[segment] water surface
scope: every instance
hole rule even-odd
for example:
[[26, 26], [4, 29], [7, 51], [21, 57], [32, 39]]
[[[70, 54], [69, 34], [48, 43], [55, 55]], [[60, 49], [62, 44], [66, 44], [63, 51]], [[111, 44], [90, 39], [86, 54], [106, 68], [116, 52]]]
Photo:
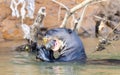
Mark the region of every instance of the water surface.
[[82, 40], [84, 44], [85, 48], [88, 58], [87, 63], [84, 65], [82, 65], [78, 63], [52, 63], [36, 61], [35, 56], [34, 54], [26, 52], [18, 52], [14, 51], [15, 47], [19, 46], [20, 45], [26, 43], [23, 41], [11, 41], [1, 42], [0, 45], [0, 75], [120, 75], [120, 47], [119, 45], [120, 41], [113, 42], [114, 48], [110, 46], [106, 50], [99, 52], [93, 53], [93, 52], [98, 41], [98, 39], [90, 38], [85, 38], [87, 39], [82, 39]]

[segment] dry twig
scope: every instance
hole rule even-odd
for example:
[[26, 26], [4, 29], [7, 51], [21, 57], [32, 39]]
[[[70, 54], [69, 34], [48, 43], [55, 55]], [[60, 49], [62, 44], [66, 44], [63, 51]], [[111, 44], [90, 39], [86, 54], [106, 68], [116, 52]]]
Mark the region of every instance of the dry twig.
[[120, 21], [117, 26], [116, 24], [116, 27], [110, 32], [108, 34], [105, 38], [102, 38], [102, 40], [100, 40], [97, 46], [95, 51], [94, 52], [98, 51], [102, 51], [102, 50], [106, 49], [106, 46], [110, 45], [113, 47], [114, 49], [113, 45], [112, 45], [111, 44], [114, 39], [110, 40], [112, 39], [109, 38], [111, 34], [112, 34], [114, 30], [118, 28], [120, 25]]
[[66, 12], [64, 19], [60, 27], [65, 27], [67, 22], [68, 18], [73, 14], [79, 9], [83, 7], [96, 1], [103, 1], [101, 0], [86, 0], [81, 3], [72, 8], [71, 8], [69, 12]]

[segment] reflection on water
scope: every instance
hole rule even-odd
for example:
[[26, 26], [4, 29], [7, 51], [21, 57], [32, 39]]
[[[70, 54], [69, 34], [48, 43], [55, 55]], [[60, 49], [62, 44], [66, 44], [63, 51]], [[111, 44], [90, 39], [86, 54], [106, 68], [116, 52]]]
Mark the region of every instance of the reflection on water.
[[[35, 55], [31, 53], [23, 52], [16, 52], [12, 49], [14, 49], [14, 46], [16, 46], [22, 43], [18, 43], [20, 42], [19, 41], [15, 42], [11, 42], [10, 40], [10, 42], [6, 42], [0, 43], [0, 75], [115, 75], [113, 74], [118, 75], [120, 75], [120, 65], [115, 66], [107, 65], [109, 66], [105, 65], [93, 65], [97, 63], [91, 64], [81, 65], [78, 63], [57, 63], [59, 62], [53, 63], [43, 62], [39, 62], [35, 60]], [[88, 41], [92, 43], [90, 44], [89, 44], [83, 40], [85, 45], [86, 50], [88, 50], [87, 52], [88, 58], [92, 59], [94, 57], [95, 59], [95, 57], [91, 55], [98, 55], [102, 53], [91, 54], [91, 52], [94, 48], [95, 44], [96, 46], [96, 41], [92, 39], [93, 41], [90, 40]], [[108, 56], [107, 58], [111, 56], [106, 53], [106, 55], [104, 51], [104, 55], [106, 56], [103, 56], [100, 58], [104, 57]], [[118, 57], [119, 59], [120, 55], [116, 55], [118, 56], [117, 59]], [[119, 54], [120, 52], [116, 52]], [[100, 69], [102, 68], [103, 70]], [[21, 42], [23, 43], [25, 42]], [[99, 58], [101, 57], [97, 57]], [[96, 62], [95, 60], [94, 62]]]
[[[14, 57], [13, 57], [11, 62], [13, 66], [13, 70], [14, 70], [16, 71], [12, 74], [19, 75], [79, 75], [75, 73], [78, 73], [74, 71], [77, 71], [78, 69], [77, 70], [74, 68], [77, 68], [77, 63], [60, 63], [58, 62], [54, 63], [42, 62], [38, 62], [35, 60], [35, 56], [32, 54], [30, 54], [26, 52], [21, 52], [23, 53], [14, 53]], [[80, 71], [81, 68], [79, 68]], [[80, 67], [80, 65], [78, 66]], [[81, 66], [82, 68], [82, 65]]]
[[35, 56], [33, 53], [23, 52], [17, 52], [13, 50], [14, 48], [12, 47], [11, 49], [11, 45], [10, 42], [5, 42], [7, 43], [6, 45], [10, 47], [5, 47], [1, 45], [0, 48], [0, 75], [75, 75], [75, 71], [76, 71], [75, 67], [75, 63], [57, 63], [59, 62], [55, 63], [41, 62], [36, 61]]
[[[79, 75], [81, 73], [77, 70], [79, 70], [82, 68], [75, 69], [77, 68], [76, 64], [78, 63], [57, 63], [59, 62], [54, 63], [42, 62], [38, 62], [34, 59], [35, 57], [35, 56], [28, 53], [14, 53], [14, 55], [12, 58], [11, 56], [9, 62], [6, 62], [2, 64], [5, 69], [3, 73], [1, 74], [3, 75], [7, 74], [5, 75], [78, 75], [76, 71], [78, 71]], [[80, 68], [80, 65], [79, 66]]]

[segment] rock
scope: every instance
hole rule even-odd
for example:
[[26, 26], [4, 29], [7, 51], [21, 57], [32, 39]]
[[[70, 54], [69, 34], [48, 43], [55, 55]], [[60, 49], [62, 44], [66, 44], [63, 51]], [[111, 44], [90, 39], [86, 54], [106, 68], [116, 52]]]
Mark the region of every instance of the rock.
[[10, 15], [11, 11], [9, 7], [9, 5], [2, 3], [0, 3], [0, 23], [2, 21]]

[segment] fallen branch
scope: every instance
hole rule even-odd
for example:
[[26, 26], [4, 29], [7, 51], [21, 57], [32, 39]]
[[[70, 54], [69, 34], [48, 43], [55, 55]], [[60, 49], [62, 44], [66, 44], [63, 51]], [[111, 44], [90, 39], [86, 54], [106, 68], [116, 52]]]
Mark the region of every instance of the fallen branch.
[[71, 9], [70, 10], [69, 12], [66, 12], [64, 19], [60, 27], [65, 27], [68, 19], [73, 13], [76, 13], [74, 12], [81, 8], [96, 1], [103, 1], [101, 0], [86, 0], [84, 1], [80, 4], [77, 5]]
[[95, 4], [103, 1], [96, 1], [98, 2], [94, 2], [85, 6], [83, 10], [79, 20], [78, 19], [78, 23], [77, 28], [76, 26], [78, 33], [80, 28], [81, 27], [84, 16], [86, 10], [89, 5]]
[[100, 20], [105, 21], [111, 21], [106, 19], [107, 18], [104, 18], [94, 15], [94, 17]]
[[54, 2], [57, 4], [58, 4], [64, 8], [68, 11], [69, 11], [69, 8], [63, 4], [59, 2], [56, 0], [51, 0]]
[[31, 24], [30, 28], [28, 25], [24, 24], [21, 25], [22, 29], [24, 33], [24, 39], [27, 39], [29, 44], [33, 43], [31, 42], [36, 42], [37, 44], [38, 38], [38, 34], [40, 34], [42, 28], [44, 32], [45, 28], [42, 27], [44, 27], [43, 22], [43, 20], [46, 15], [45, 9], [47, 9], [45, 7], [41, 7], [38, 12], [37, 16], [33, 24], [32, 26]]
[[38, 33], [43, 26], [44, 28], [43, 21], [43, 20], [46, 15], [46, 11], [45, 13], [46, 8], [45, 7], [41, 7], [38, 12], [38, 14], [33, 24], [30, 29], [30, 38], [31, 36], [30, 40], [33, 42], [37, 42], [38, 40]]
[[22, 25], [24, 22], [23, 22], [25, 18], [26, 12], [25, 8], [26, 4], [26, 2], [24, 0], [23, 3], [21, 10], [20, 9], [21, 15], [21, 21]]
[[[100, 19], [98, 20], [105, 23], [105, 25], [106, 25], [112, 29], [112, 31], [115, 27], [115, 23], [116, 24], [114, 21], [110, 20], [109, 21], [106, 17], [104, 18], [100, 17], [95, 15], [94, 17], [98, 19]], [[115, 32], [113, 32], [117, 34], [119, 33]], [[117, 31], [117, 29], [113, 30], [116, 31]]]
[[119, 27], [120, 25], [120, 21], [117, 26], [114, 27], [114, 29], [112, 29], [112, 31], [108, 33], [108, 36], [107, 34], [106, 39], [109, 38], [110, 34], [114, 32], [113, 31]]
[[75, 14], [72, 15], [71, 27], [72, 30], [75, 30], [76, 26], [76, 23], [77, 21], [75, 17]]
[[58, 12], [58, 21], [60, 21], [61, 17], [60, 18], [61, 11], [61, 7], [60, 5]]
[[120, 26], [120, 22], [119, 21], [118, 25], [116, 25], [114, 29], [110, 32], [108, 34], [105, 38], [102, 38], [102, 40], [100, 40], [97, 46], [95, 51], [93, 52], [99, 51], [101, 51], [107, 48], [104, 48], [109, 45], [111, 45], [111, 44], [114, 39], [111, 40], [109, 37], [110, 37], [110, 34], [112, 34], [114, 30], [118, 28]]
[[78, 22], [77, 28], [76, 26], [78, 33], [79, 31], [79, 30], [82, 24], [83, 19], [86, 9], [88, 6], [89, 5], [86, 5], [83, 10], [82, 14], [79, 21]]

